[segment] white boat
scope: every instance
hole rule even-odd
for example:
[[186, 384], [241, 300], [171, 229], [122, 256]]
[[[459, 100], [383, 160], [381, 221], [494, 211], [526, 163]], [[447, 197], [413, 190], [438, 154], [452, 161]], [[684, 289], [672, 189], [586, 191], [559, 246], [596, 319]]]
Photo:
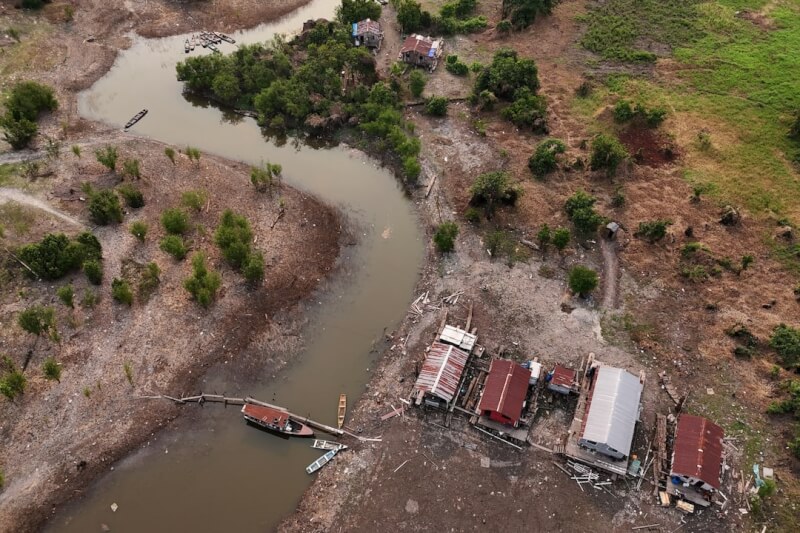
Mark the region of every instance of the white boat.
[[333, 459], [334, 456], [338, 453], [338, 449], [327, 451], [323, 456], [322, 456], [307, 467], [306, 470], [308, 474], [312, 474], [317, 471]]
[[314, 440], [314, 443], [312, 444], [312, 448], [324, 450], [335, 450], [339, 451], [344, 450], [348, 448], [347, 446], [342, 444], [330, 441], [322, 440]]

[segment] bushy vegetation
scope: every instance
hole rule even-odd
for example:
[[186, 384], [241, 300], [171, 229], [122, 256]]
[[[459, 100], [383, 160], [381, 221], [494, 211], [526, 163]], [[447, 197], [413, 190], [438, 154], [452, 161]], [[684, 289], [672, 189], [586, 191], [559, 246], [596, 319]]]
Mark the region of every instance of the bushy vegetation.
[[88, 207], [91, 220], [99, 225], [107, 225], [113, 223], [120, 223], [123, 219], [123, 214], [119, 199], [115, 192], [111, 189], [97, 190], [87, 186], [88, 196]]
[[451, 252], [455, 246], [455, 239], [460, 231], [458, 227], [453, 221], [447, 221], [437, 226], [433, 239], [438, 251], [442, 253]]
[[473, 88], [473, 102], [483, 109], [490, 110], [493, 106], [493, 100], [506, 100], [512, 104], [503, 110], [502, 115], [520, 128], [529, 128], [536, 132], [546, 132], [546, 100], [536, 94], [540, 86], [536, 64], [532, 59], [519, 58], [516, 50], [502, 49], [494, 55], [492, 63], [478, 73]]
[[446, 116], [449, 102], [447, 98], [442, 96], [431, 96], [426, 100], [425, 109], [425, 113], [432, 116], [437, 116], [439, 117]]
[[153, 262], [149, 262], [145, 267], [138, 286], [138, 294], [141, 299], [146, 300], [153, 293], [160, 283], [160, 278], [161, 270], [157, 263]]
[[38, 131], [37, 120], [42, 112], [54, 110], [59, 106], [53, 91], [50, 87], [31, 81], [24, 81], [13, 86], [8, 97], [5, 102], [5, 112], [0, 118], [0, 126], [4, 131], [4, 139], [16, 150], [24, 148], [28, 145]]
[[446, 57], [445, 66], [446, 70], [451, 73], [458, 76], [467, 76], [469, 72], [469, 67], [463, 62], [459, 60], [457, 55], [449, 55]]
[[252, 167], [250, 176], [251, 182], [258, 192], [269, 192], [271, 195], [274, 184], [280, 178], [282, 171], [282, 167], [280, 164], [267, 162], [261, 167]]
[[137, 238], [140, 242], [144, 242], [149, 229], [147, 223], [143, 221], [134, 221], [131, 225], [129, 229], [130, 233]]
[[55, 381], [60, 382], [60, 379], [62, 371], [61, 365], [52, 357], [47, 357], [43, 363], [42, 367], [43, 373], [46, 379]]
[[338, 21], [345, 26], [367, 19], [377, 21], [381, 14], [381, 6], [373, 0], [342, 0], [340, 5], [336, 9], [336, 16]]
[[53, 307], [46, 307], [38, 305], [34, 305], [22, 311], [18, 317], [18, 323], [23, 330], [38, 337], [44, 334], [49, 334], [57, 338], [55, 318], [55, 313]]
[[181, 236], [177, 235], [166, 235], [160, 242], [160, 249], [169, 254], [178, 261], [182, 260], [186, 257], [188, 250]]
[[557, 228], [553, 233], [552, 242], [555, 247], [560, 251], [566, 248], [569, 243], [570, 239], [570, 231], [566, 228]]
[[133, 293], [127, 280], [118, 278], [114, 278], [111, 285], [112, 295], [115, 301], [131, 306], [133, 302]]
[[423, 30], [432, 35], [448, 35], [473, 33], [481, 31], [487, 27], [488, 22], [484, 16], [471, 16], [477, 5], [477, 0], [455, 0], [442, 5], [438, 14], [433, 14], [422, 9], [421, 4], [414, 0], [397, 0], [395, 4], [397, 9], [397, 20], [404, 33], [411, 33]]
[[98, 259], [92, 258], [83, 262], [82, 269], [90, 283], [95, 285], [99, 285], [102, 283], [103, 275], [103, 267], [101, 261]]
[[652, 244], [659, 241], [665, 237], [668, 226], [672, 225], [672, 221], [660, 219], [649, 221], [644, 221], [639, 223], [638, 230], [635, 232], [635, 236], [643, 238]]
[[24, 393], [27, 382], [26, 378], [9, 357], [4, 356], [2, 360], [0, 379], [0, 393], [12, 402], [18, 396]]
[[249, 223], [245, 217], [236, 214], [227, 209], [223, 214], [219, 225], [215, 233], [215, 242], [230, 265], [244, 274], [248, 282], [255, 285], [260, 283], [264, 276], [264, 262], [262, 253], [251, 249], [252, 233]]
[[593, 140], [591, 145], [590, 164], [591, 170], [605, 170], [607, 175], [610, 177], [614, 175], [618, 167], [628, 156], [627, 150], [616, 138], [606, 134], [599, 134]]
[[409, 88], [412, 95], [416, 98], [420, 97], [424, 90], [426, 83], [427, 79], [425, 75], [419, 70], [415, 69], [410, 73], [409, 78]]
[[800, 367], [800, 330], [780, 323], [774, 330], [770, 341], [770, 346], [776, 350], [782, 366], [788, 369], [795, 369]]
[[202, 210], [208, 199], [208, 193], [204, 190], [192, 190], [182, 193], [181, 200], [182, 205], [191, 210], [198, 212]]
[[509, 30], [511, 25], [517, 29], [523, 29], [532, 24], [537, 16], [549, 15], [556, 4], [559, 0], [502, 0], [502, 18], [508, 21], [509, 25]]
[[565, 210], [569, 219], [573, 222], [577, 231], [583, 234], [589, 234], [597, 230], [598, 226], [604, 222], [604, 218], [595, 211], [594, 206], [596, 202], [596, 198], [581, 190], [577, 190], [565, 203]]
[[654, 128], [659, 126], [664, 120], [667, 113], [666, 109], [659, 107], [648, 108], [640, 103], [633, 105], [627, 99], [619, 99], [615, 105], [614, 110], [614, 118], [616, 122], [621, 123], [627, 122], [636, 119], [640, 120], [649, 127]]
[[189, 221], [186, 212], [178, 208], [171, 208], [164, 211], [161, 216], [162, 225], [167, 233], [174, 235], [182, 235], [189, 231]]
[[102, 149], [95, 150], [95, 155], [98, 162], [100, 163], [110, 171], [114, 172], [116, 170], [116, 166], [119, 156], [117, 148], [114, 146], [108, 145]]
[[528, 167], [535, 177], [539, 179], [543, 179], [548, 174], [556, 170], [558, 165], [558, 155], [565, 153], [566, 149], [566, 145], [559, 139], [546, 139], [538, 144], [534, 152], [528, 160]]
[[577, 294], [582, 297], [585, 297], [597, 287], [599, 280], [597, 273], [593, 270], [587, 267], [577, 265], [570, 270], [568, 281], [569, 286], [573, 293]]
[[46, 280], [56, 280], [75, 270], [79, 269], [87, 261], [93, 260], [99, 262], [102, 256], [102, 248], [96, 237], [90, 233], [86, 232], [71, 240], [63, 234], [48, 234], [38, 243], [34, 243], [23, 246], [18, 251], [19, 258], [34, 272], [26, 271], [29, 275]]
[[491, 218], [496, 208], [503, 205], [514, 206], [522, 193], [522, 188], [510, 182], [510, 176], [505, 172], [499, 171], [495, 171], [480, 175], [475, 180], [470, 188], [471, 199], [469, 204], [476, 207], [483, 207], [487, 218]]
[[199, 303], [202, 307], [207, 308], [212, 303], [221, 284], [221, 278], [217, 272], [207, 269], [205, 256], [201, 253], [197, 253], [192, 259], [192, 263], [193, 271], [192, 276], [184, 280], [184, 287], [191, 295], [193, 299]]
[[66, 306], [70, 308], [74, 308], [74, 290], [72, 285], [65, 285], [58, 288], [56, 293], [60, 301]]
[[134, 186], [129, 184], [123, 184], [116, 189], [124, 199], [127, 206], [131, 208], [142, 208], [145, 204], [144, 196], [140, 190]]

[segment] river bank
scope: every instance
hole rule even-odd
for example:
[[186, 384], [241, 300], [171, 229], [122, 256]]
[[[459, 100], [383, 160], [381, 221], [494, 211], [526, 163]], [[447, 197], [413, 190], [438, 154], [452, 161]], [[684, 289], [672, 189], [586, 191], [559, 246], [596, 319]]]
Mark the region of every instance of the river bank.
[[[11, 247], [38, 239], [49, 231], [74, 234], [91, 227], [81, 188], [84, 182], [101, 189], [128, 181], [143, 192], [147, 204], [142, 209], [127, 209], [123, 225], [95, 228], [104, 252], [104, 283], [92, 288], [81, 275], [71, 275], [53, 284], [30, 282], [7, 256], [3, 262], [4, 281], [0, 311], [3, 324], [2, 349], [18, 366], [32, 349], [25, 394], [0, 406], [0, 461], [5, 481], [0, 496], [0, 532], [36, 531], [66, 501], [77, 497], [115, 462], [151, 438], [179, 414], [175, 406], [134, 399], [153, 390], [193, 390], [208, 367], [234, 361], [241, 373], [276, 372], [304, 346], [300, 333], [307, 312], [301, 304], [334, 272], [344, 232], [336, 209], [287, 185], [279, 185], [271, 195], [256, 193], [249, 182], [250, 166], [204, 154], [194, 163], [177, 146], [174, 164], [165, 155], [166, 144], [137, 138], [78, 116], [77, 93], [104, 75], [115, 61], [117, 52], [131, 44], [125, 32], [139, 27], [137, 13], [105, 2], [83, 3], [69, 24], [58, 20], [52, 4], [39, 14], [3, 11], [9, 25], [21, 28], [21, 45], [8, 48], [0, 61], [8, 80], [33, 79], [54, 86], [61, 108], [40, 123], [40, 135], [28, 157], [41, 158], [33, 180], [12, 172], [10, 186], [21, 188], [30, 196], [32, 204], [4, 203], [4, 244]], [[190, 252], [205, 251], [211, 267], [223, 275], [219, 301], [207, 312], [190, 300], [181, 283], [190, 271], [189, 261], [177, 262], [159, 249], [161, 210], [182, 205], [190, 212], [191, 230], [187, 236]], [[230, 208], [247, 217], [257, 238], [254, 246], [265, 253], [266, 281], [254, 291], [222, 259], [213, 243], [213, 231], [223, 210]], [[107, 286], [115, 276], [137, 281], [143, 264], [156, 261], [161, 271], [157, 288], [149, 298], [137, 296], [131, 308], [114, 302]], [[61, 341], [35, 340], [16, 327], [16, 314], [35, 303], [54, 306]], [[94, 151], [109, 145], [117, 146], [120, 160], [138, 160], [141, 178], [123, 177], [121, 172], [109, 172], [94, 160]], [[62, 306], [53, 295], [54, 288], [70, 282], [75, 292], [75, 310]], [[44, 380], [39, 367], [50, 355], [61, 364], [60, 382]], [[126, 230], [132, 220], [145, 221], [151, 230], [142, 244]], [[76, 224], [40, 214], [34, 203], [43, 201]], [[43, 147], [48, 136], [61, 146], [57, 156], [44, 157]], [[182, 202], [184, 193], [196, 192], [203, 200], [191, 209]], [[247, 25], [261, 24], [269, 10], [260, 10], [248, 19]], [[238, 19], [213, 18], [227, 29], [243, 23]], [[279, 16], [300, 2], [270, 13]]]

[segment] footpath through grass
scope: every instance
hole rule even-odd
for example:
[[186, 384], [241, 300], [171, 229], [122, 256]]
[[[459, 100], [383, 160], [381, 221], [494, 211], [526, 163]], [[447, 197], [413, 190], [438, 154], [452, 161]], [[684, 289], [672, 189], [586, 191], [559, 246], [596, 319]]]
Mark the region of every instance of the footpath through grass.
[[757, 214], [773, 214], [800, 223], [800, 174], [796, 163], [800, 158], [800, 144], [786, 137], [793, 115], [800, 107], [800, 4], [795, 0], [720, 0], [703, 2], [690, 0], [610, 0], [583, 17], [588, 28], [581, 44], [606, 60], [628, 62], [641, 60], [655, 49], [659, 56], [672, 57], [678, 63], [662, 70], [653, 78], [613, 76], [589, 100], [576, 99], [576, 110], [589, 114], [621, 97], [662, 105], [670, 111], [672, 119], [666, 128], [675, 134], [682, 148], [685, 176], [693, 183], [706, 186], [719, 198], [742, 205]]

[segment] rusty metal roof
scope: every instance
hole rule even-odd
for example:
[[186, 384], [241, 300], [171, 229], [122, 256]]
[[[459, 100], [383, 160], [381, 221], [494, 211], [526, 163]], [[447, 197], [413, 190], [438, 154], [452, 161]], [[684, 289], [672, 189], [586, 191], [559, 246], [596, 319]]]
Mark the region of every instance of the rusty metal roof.
[[716, 489], [720, 488], [720, 473], [721, 469], [724, 433], [722, 428], [705, 418], [697, 416], [682, 414], [678, 420], [673, 451], [672, 474], [695, 478], [703, 481]]
[[430, 37], [424, 37], [420, 35], [412, 34], [405, 39], [400, 52], [403, 53], [414, 51], [426, 56], [430, 56], [432, 50], [435, 52], [439, 45], [439, 41], [435, 40]]
[[501, 414], [515, 423], [519, 420], [527, 393], [531, 372], [520, 365], [508, 360], [494, 359], [491, 364], [479, 405], [480, 412], [491, 411]]
[[431, 346], [415, 384], [413, 390], [422, 390], [446, 401], [450, 402], [456, 394], [459, 383], [469, 356], [466, 352], [450, 345], [434, 342]]
[[556, 386], [559, 386], [567, 388], [572, 388], [574, 385], [576, 380], [577, 372], [573, 369], [568, 368], [558, 364], [554, 368], [550, 383]]
[[643, 387], [638, 377], [622, 369], [599, 365], [596, 369], [596, 374], [589, 399], [581, 438], [598, 443], [603, 443], [627, 456], [629, 456], [635, 427], [639, 412], [641, 394]]
[[376, 21], [370, 19], [366, 19], [356, 23], [354, 30], [354, 35], [358, 36], [367, 33], [381, 34], [381, 25]]

